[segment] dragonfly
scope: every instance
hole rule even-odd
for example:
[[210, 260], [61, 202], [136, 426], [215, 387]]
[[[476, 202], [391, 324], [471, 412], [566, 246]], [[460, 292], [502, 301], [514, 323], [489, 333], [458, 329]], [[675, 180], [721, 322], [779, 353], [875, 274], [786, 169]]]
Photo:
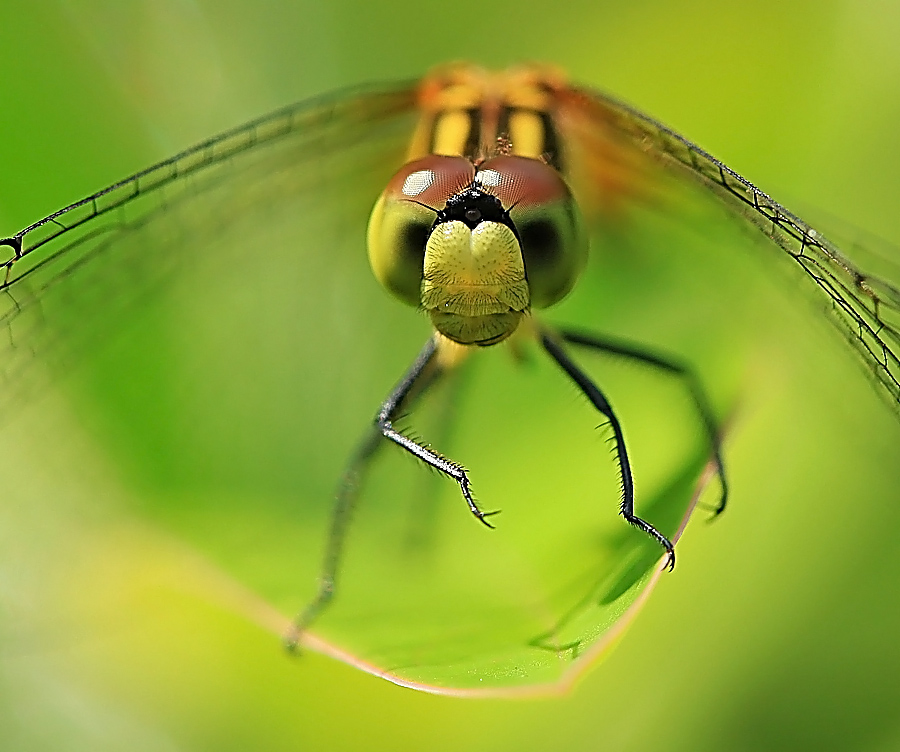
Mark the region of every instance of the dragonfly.
[[[319, 156], [355, 149], [385, 181], [381, 196], [373, 195], [367, 235], [369, 265], [382, 288], [429, 320], [432, 334], [382, 403], [339, 482], [316, 595], [297, 617], [285, 641], [294, 649], [334, 599], [347, 535], [362, 480], [377, 451], [391, 443], [457, 484], [462, 502], [479, 523], [493, 528], [493, 514], [477, 502], [468, 467], [396, 425], [431, 389], [481, 349], [532, 342], [582, 392], [612, 433], [613, 458], [620, 478], [619, 514], [660, 547], [663, 568], [675, 568], [674, 542], [636, 510], [634, 474], [624, 429], [612, 400], [576, 361], [578, 351], [608, 352], [673, 377], [683, 386], [702, 426], [721, 489], [713, 514], [724, 511], [729, 492], [719, 422], [700, 377], [684, 359], [637, 341], [546, 323], [540, 313], [564, 299], [577, 285], [591, 254], [588, 228], [633, 201], [652, 201], [652, 186], [660, 173], [695, 186], [793, 260], [823, 297], [830, 316], [889, 405], [900, 404], [900, 289], [860, 269], [829, 239], [723, 163], [661, 123], [611, 96], [573, 84], [555, 67], [531, 65], [493, 73], [465, 63], [439, 67], [421, 80], [352, 88], [287, 107], [212, 138], [53, 213], [0, 242], [5, 249], [0, 318], [8, 334], [0, 348], [4, 384], [30, 384], [34, 355], [57, 346], [77, 348], [78, 336], [69, 327], [64, 336], [43, 325], [48, 300], [79, 294], [70, 280], [111, 270], [107, 289], [120, 290], [122, 269], [144, 289], [167, 284], [190, 253], [176, 243], [148, 254], [122, 253], [119, 249], [180, 205], [238, 180], [263, 182], [276, 193], [282, 183], [297, 191], [318, 191], [332, 177], [317, 170]], [[226, 202], [214, 206], [223, 219], [241, 208]]]

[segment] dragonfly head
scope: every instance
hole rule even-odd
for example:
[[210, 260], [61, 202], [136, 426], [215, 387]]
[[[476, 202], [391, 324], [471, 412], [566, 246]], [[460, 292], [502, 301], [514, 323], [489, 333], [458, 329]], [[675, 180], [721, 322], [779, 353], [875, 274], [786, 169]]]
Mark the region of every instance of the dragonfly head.
[[572, 288], [586, 261], [587, 243], [577, 205], [561, 176], [542, 161], [516, 156], [499, 156], [476, 165], [466, 158], [432, 155], [407, 164], [395, 174], [373, 209], [368, 228], [369, 259], [376, 277], [390, 291], [404, 301], [427, 311], [435, 328], [450, 339], [468, 345], [491, 345], [510, 336], [531, 307], [546, 307], [560, 300]]

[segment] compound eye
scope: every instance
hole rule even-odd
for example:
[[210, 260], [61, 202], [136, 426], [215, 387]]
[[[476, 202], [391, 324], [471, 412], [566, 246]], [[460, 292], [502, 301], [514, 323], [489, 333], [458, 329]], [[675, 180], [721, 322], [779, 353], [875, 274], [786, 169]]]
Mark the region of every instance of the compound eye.
[[476, 184], [499, 198], [515, 226], [520, 241], [533, 306], [546, 307], [562, 299], [572, 288], [586, 263], [588, 243], [579, 209], [565, 182], [556, 170], [539, 160], [513, 156], [502, 156], [485, 161], [479, 168], [475, 178]]
[[471, 161], [462, 157], [442, 156], [431, 155], [404, 165], [390, 180], [384, 192], [386, 196], [393, 200], [418, 202], [438, 211], [443, 209], [448, 199], [471, 185], [475, 176], [475, 169]]
[[448, 199], [471, 185], [475, 175], [475, 167], [466, 158], [431, 155], [404, 165], [391, 179], [376, 204], [370, 217], [367, 236], [370, 263], [377, 279], [391, 292], [411, 305], [419, 306], [426, 243], [438, 211], [444, 209]]
[[567, 185], [557, 171], [540, 160], [515, 156], [501, 156], [485, 161], [479, 167], [474, 181], [486, 191], [498, 197], [506, 209], [521, 205], [524, 207], [544, 205], [559, 200], [572, 199]]

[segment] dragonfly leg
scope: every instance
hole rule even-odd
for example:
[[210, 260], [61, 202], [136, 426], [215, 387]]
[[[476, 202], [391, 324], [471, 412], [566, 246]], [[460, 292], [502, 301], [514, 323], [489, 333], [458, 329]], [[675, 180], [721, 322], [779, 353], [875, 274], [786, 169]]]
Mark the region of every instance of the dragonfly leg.
[[426, 445], [412, 439], [397, 430], [393, 424], [404, 401], [428, 365], [433, 362], [437, 349], [437, 341], [433, 336], [424, 347], [408, 372], [382, 405], [376, 417], [375, 423], [382, 435], [397, 444], [411, 454], [458, 483], [463, 496], [472, 514], [487, 527], [493, 527], [486, 518], [497, 512], [482, 512], [475, 501], [466, 469], [462, 465], [439, 454]]
[[701, 421], [709, 443], [721, 487], [719, 502], [714, 510], [714, 516], [718, 516], [726, 508], [729, 490], [722, 454], [720, 430], [708, 398], [701, 381], [691, 367], [675, 356], [651, 350], [640, 344], [573, 330], [563, 329], [558, 332], [564, 341], [577, 345], [629, 358], [672, 374], [683, 380]]
[[313, 599], [296, 618], [285, 639], [286, 647], [292, 651], [297, 650], [303, 634], [327, 607], [333, 599], [347, 532], [363, 477], [385, 436], [459, 483], [470, 509], [476, 517], [490, 527], [484, 518], [492, 513], [482, 513], [473, 499], [465, 470], [458, 464], [446, 459], [394, 429], [392, 422], [402, 410], [427, 390], [444, 372], [434, 359], [437, 348], [434, 338], [430, 338], [407, 373], [382, 404], [370, 429], [349, 462], [340, 482], [332, 511], [328, 541], [320, 573], [318, 591]]
[[619, 510], [626, 521], [658, 542], [668, 552], [667, 566], [670, 570], [674, 569], [675, 561], [674, 547], [670, 540], [649, 523], [634, 513], [634, 487], [630, 464], [620, 423], [607, 399], [596, 385], [569, 357], [561, 345], [548, 332], [541, 332], [539, 336], [543, 347], [553, 359], [575, 383], [599, 412], [607, 418], [613, 432], [622, 488], [622, 498]]

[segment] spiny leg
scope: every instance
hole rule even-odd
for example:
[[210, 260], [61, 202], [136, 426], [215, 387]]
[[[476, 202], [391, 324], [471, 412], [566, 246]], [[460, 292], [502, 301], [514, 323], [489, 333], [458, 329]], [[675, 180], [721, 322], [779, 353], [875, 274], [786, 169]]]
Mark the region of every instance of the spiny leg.
[[462, 465], [442, 456], [425, 445], [408, 437], [394, 428], [393, 422], [398, 415], [400, 406], [416, 382], [422, 372], [433, 360], [438, 350], [437, 335], [429, 340], [404, 378], [382, 405], [376, 417], [376, 425], [384, 436], [400, 446], [408, 452], [458, 483], [464, 498], [472, 514], [487, 527], [493, 527], [486, 518], [497, 512], [482, 512], [474, 500], [467, 472]]
[[445, 372], [434, 359], [438, 347], [434, 338], [430, 338], [407, 373], [382, 404], [371, 427], [349, 462], [340, 482], [332, 512], [328, 541], [321, 569], [318, 593], [296, 618], [284, 641], [288, 650], [296, 650], [304, 633], [333, 599], [347, 531], [358, 496], [363, 477], [382, 442], [383, 437], [389, 438], [432, 466], [458, 481], [470, 509], [477, 518], [490, 527], [484, 518], [493, 513], [482, 513], [474, 502], [465, 470], [459, 465], [442, 457], [395, 430], [392, 423], [401, 410], [423, 394]]
[[670, 355], [652, 351], [640, 344], [568, 329], [561, 329], [559, 334], [566, 342], [625, 357], [650, 365], [674, 374], [685, 381], [689, 393], [705, 430], [721, 485], [721, 493], [718, 505], [713, 512], [715, 517], [726, 509], [729, 490], [722, 456], [720, 431], [707, 395], [699, 378], [689, 365]]
[[[409, 513], [405, 527], [403, 544], [407, 552], [432, 550], [438, 524], [438, 496], [446, 480], [439, 472], [418, 473], [410, 498]], [[430, 424], [426, 434], [431, 445], [440, 447], [447, 446], [458, 429], [458, 408], [468, 387], [470, 374], [459, 368], [446, 368], [441, 371], [440, 388], [440, 398], [430, 397], [435, 404], [431, 409]]]
[[621, 475], [622, 493], [620, 512], [627, 521], [657, 541], [668, 553], [667, 565], [670, 570], [674, 569], [675, 561], [674, 547], [670, 540], [649, 523], [634, 514], [634, 492], [633, 479], [620, 423], [608, 401], [601, 391], [593, 382], [568, 356], [562, 347], [548, 332], [540, 331], [540, 340], [545, 350], [575, 383], [599, 412], [607, 418], [613, 431], [617, 459]]

